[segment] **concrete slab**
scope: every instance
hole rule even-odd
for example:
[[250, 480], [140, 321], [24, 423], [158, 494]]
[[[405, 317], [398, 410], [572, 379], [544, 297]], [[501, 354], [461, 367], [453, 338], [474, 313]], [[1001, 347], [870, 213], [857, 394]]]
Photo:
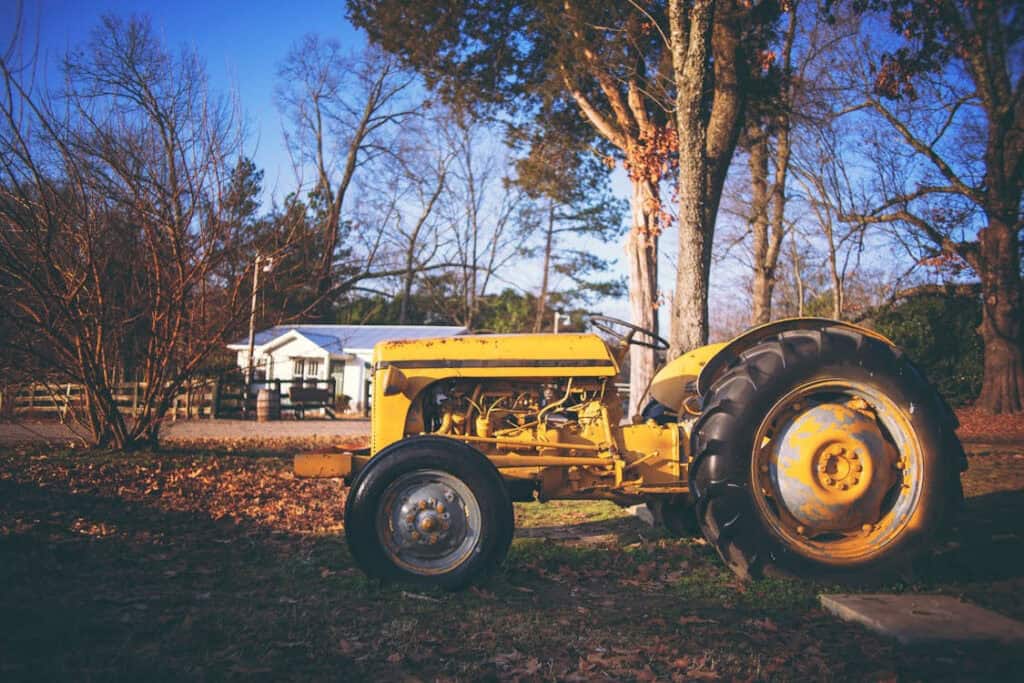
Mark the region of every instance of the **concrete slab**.
[[979, 641], [1024, 642], [1024, 624], [986, 609], [947, 596], [923, 594], [821, 594], [819, 598], [824, 608], [844, 620], [858, 622], [879, 633], [893, 637], [905, 644], [941, 641]]

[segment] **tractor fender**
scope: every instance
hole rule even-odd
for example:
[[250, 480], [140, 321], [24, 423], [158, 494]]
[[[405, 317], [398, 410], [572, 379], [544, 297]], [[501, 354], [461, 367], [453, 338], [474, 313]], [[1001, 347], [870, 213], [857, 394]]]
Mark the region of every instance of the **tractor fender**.
[[665, 365], [653, 378], [650, 389], [651, 398], [673, 411], [680, 410], [685, 400], [697, 394], [696, 388], [697, 380], [703, 369], [727, 344], [723, 342], [700, 347], [684, 354]]
[[894, 342], [877, 332], [853, 323], [823, 317], [801, 317], [780, 320], [754, 327], [724, 344], [720, 345], [715, 354], [705, 362], [698, 376], [695, 389], [699, 395], [703, 396], [720, 374], [728, 368], [745, 351], [767, 338], [786, 331], [831, 328], [844, 328], [852, 332], [876, 339], [892, 347], [897, 348]]

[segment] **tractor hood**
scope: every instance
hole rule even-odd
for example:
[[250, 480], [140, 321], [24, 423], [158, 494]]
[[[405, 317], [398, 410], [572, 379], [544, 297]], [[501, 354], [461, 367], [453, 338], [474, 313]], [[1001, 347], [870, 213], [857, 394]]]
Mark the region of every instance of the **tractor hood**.
[[506, 376], [536, 376], [547, 375], [568, 376], [611, 377], [618, 373], [618, 365], [604, 341], [595, 334], [565, 334], [473, 335], [402, 341], [381, 342], [374, 348], [374, 367], [377, 371], [395, 368], [407, 374], [411, 371], [448, 370], [446, 376], [494, 376], [497, 371]]

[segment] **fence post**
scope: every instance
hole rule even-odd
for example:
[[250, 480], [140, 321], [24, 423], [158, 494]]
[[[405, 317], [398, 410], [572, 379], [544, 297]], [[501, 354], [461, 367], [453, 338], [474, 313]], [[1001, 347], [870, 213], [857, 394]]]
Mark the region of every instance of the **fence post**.
[[212, 379], [211, 398], [211, 419], [218, 419], [220, 408], [220, 400], [221, 378], [217, 377]]
[[67, 417], [67, 413], [69, 409], [71, 392], [71, 384], [67, 383], [63, 402], [59, 409], [59, 419], [62, 424], [65, 423]]

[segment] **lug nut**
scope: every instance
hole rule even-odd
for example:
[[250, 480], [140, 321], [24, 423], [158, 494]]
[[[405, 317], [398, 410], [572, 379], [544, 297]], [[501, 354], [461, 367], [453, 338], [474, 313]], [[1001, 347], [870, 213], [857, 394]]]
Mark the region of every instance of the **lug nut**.
[[859, 463], [855, 463], [852, 468], [854, 472], [860, 472], [863, 470], [863, 466]]
[[427, 506], [427, 505], [426, 501], [422, 500], [420, 500], [417, 506], [419, 510], [425, 510]]
[[859, 483], [859, 479], [857, 478], [853, 478], [851, 481], [851, 485], [856, 485]]
[[798, 525], [796, 528], [797, 533], [801, 535], [805, 535], [806, 529], [803, 525]]
[[420, 540], [420, 533], [414, 530], [410, 535], [410, 538], [415, 541]]
[[860, 454], [858, 450], [854, 450], [850, 455], [851, 459], [855, 460], [859, 460]]
[[454, 500], [454, 495], [451, 491], [447, 491], [444, 493], [444, 497], [446, 501], [451, 502]]
[[834, 479], [830, 477], [826, 477], [826, 483], [831, 486], [835, 484], [836, 483]]
[[445, 507], [442, 503], [438, 502], [435, 507], [435, 509], [439, 514], [445, 512]]
[[430, 543], [431, 545], [436, 544], [439, 540], [439, 534], [435, 534], [430, 537]]

